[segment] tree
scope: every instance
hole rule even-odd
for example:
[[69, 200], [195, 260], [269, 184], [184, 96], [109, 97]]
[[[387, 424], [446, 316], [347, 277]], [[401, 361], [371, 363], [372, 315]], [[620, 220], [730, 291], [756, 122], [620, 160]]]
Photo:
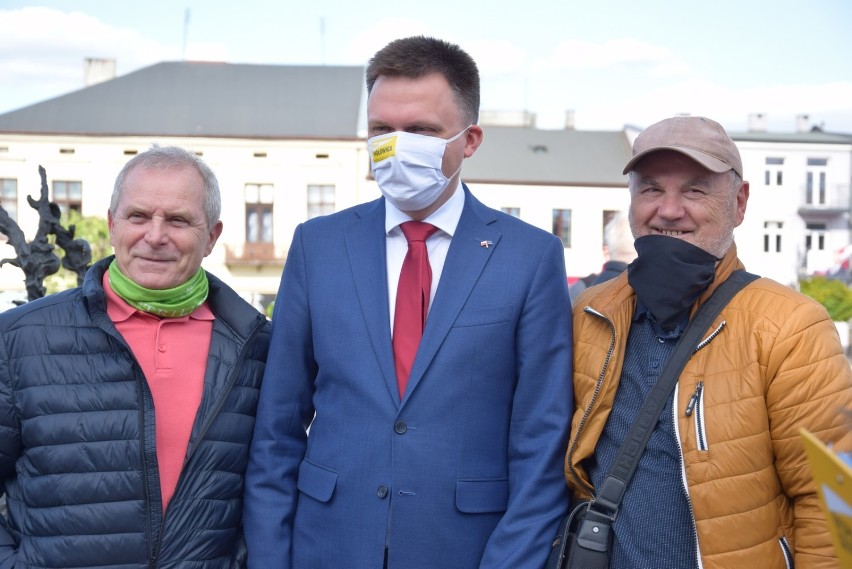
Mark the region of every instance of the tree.
[[836, 279], [830, 279], [819, 276], [815, 276], [800, 281], [800, 288], [801, 292], [812, 298], [824, 306], [828, 312], [832, 320], [839, 322], [845, 322], [852, 319], [852, 289], [841, 281]]
[[[63, 214], [65, 227], [75, 226], [75, 237], [86, 240], [91, 247], [92, 261], [96, 261], [113, 253], [109, 238], [109, 232], [107, 220], [97, 216], [83, 216], [75, 210], [69, 210]], [[45, 279], [45, 286], [49, 294], [77, 287], [77, 275], [63, 268]], [[57, 248], [58, 252], [62, 250]]]

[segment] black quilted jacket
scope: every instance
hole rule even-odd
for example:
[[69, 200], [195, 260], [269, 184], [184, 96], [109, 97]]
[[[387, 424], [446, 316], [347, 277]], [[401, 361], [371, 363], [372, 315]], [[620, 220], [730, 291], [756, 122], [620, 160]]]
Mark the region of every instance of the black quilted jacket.
[[241, 526], [243, 478], [269, 340], [269, 325], [265, 318], [211, 274], [209, 304], [216, 317], [204, 381], [203, 396], [191, 436], [185, 464], [172, 501], [163, 515], [156, 457], [153, 400], [138, 362], [106, 314], [102, 276], [112, 258], [107, 258], [91, 267], [81, 288], [51, 295], [0, 315], [0, 480], [8, 502], [8, 515], [0, 529], [0, 568], [158, 568], [211, 569], [243, 567], [245, 555]]

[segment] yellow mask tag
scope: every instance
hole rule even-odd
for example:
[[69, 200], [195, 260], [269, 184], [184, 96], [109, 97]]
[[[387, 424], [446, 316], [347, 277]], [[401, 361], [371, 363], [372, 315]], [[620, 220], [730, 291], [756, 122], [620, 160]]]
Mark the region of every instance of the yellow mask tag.
[[396, 150], [397, 136], [392, 136], [385, 140], [379, 141], [373, 145], [372, 154], [372, 159], [375, 164], [385, 159], [395, 156]]

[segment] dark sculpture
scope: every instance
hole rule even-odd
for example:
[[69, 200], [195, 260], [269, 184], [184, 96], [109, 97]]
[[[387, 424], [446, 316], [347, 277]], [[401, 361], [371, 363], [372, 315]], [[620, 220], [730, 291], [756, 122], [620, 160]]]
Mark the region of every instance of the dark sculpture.
[[41, 184], [40, 198], [36, 200], [27, 195], [29, 206], [38, 211], [39, 217], [38, 229], [33, 240], [28, 243], [22, 230], [0, 205], [0, 232], [6, 235], [9, 243], [15, 250], [18, 257], [0, 260], [0, 267], [7, 262], [22, 269], [25, 275], [25, 283], [29, 302], [47, 294], [43, 282], [46, 277], [57, 272], [60, 268], [60, 260], [54, 252], [54, 246], [48, 240], [48, 235], [54, 235], [56, 244], [65, 251], [61, 264], [65, 268], [77, 274], [77, 283], [81, 286], [85, 274], [91, 263], [91, 249], [89, 243], [82, 239], [74, 239], [75, 229], [74, 224], [65, 229], [60, 223], [61, 211], [57, 204], [48, 200], [48, 189], [45, 169], [39, 165]]

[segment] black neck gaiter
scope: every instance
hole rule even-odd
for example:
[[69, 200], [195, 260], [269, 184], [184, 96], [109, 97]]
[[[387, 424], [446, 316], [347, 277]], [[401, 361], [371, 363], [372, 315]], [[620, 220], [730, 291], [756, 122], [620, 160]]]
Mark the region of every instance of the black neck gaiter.
[[634, 246], [639, 256], [628, 267], [628, 281], [641, 303], [645, 305], [664, 331], [673, 331], [687, 314], [695, 301], [714, 280], [717, 258], [704, 250], [681, 239], [662, 235], [647, 235], [636, 239]]

